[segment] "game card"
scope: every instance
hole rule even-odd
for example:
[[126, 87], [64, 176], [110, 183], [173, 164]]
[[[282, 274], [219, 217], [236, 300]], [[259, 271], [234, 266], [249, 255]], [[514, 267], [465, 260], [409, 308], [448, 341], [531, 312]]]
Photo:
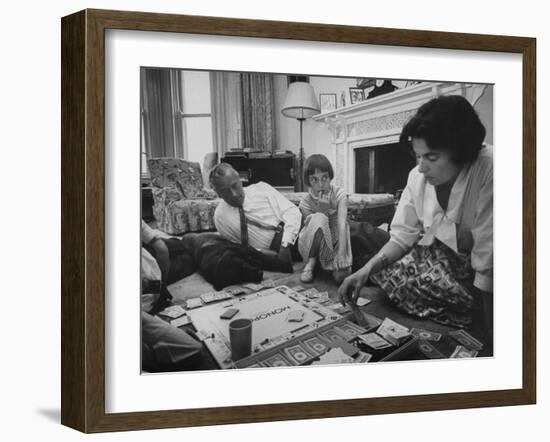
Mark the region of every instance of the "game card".
[[466, 331], [461, 329], [449, 333], [449, 337], [450, 336], [456, 340], [461, 344], [466, 347], [473, 350], [479, 351], [483, 348], [483, 344]]
[[191, 320], [188, 316], [184, 316], [180, 317], [171, 321], [170, 324], [175, 327], [180, 327], [188, 324], [192, 321]]
[[357, 301], [356, 305], [359, 307], [361, 307], [367, 305], [372, 301], [370, 300], [365, 298], [361, 298], [361, 297], [357, 299]]
[[331, 329], [318, 333], [324, 338], [328, 340], [326, 341], [332, 342], [339, 341], [343, 339], [346, 339], [346, 336], [341, 334], [335, 329]]
[[469, 349], [461, 345], [458, 345], [453, 352], [450, 357], [451, 358], [474, 358], [477, 356], [478, 352], [475, 350]]
[[319, 355], [325, 353], [328, 349], [328, 347], [321, 338], [317, 337], [313, 337], [303, 341], [306, 346], [316, 355]]
[[271, 288], [275, 287], [275, 284], [273, 280], [266, 280], [261, 283], [261, 286], [264, 288]]
[[358, 355], [355, 358], [355, 362], [358, 363], [364, 363], [368, 362], [372, 359], [373, 355], [372, 354], [360, 351]]
[[274, 367], [291, 366], [291, 365], [285, 358], [282, 354], [278, 353], [270, 357], [260, 362], [263, 364], [270, 367]]
[[264, 287], [263, 286], [262, 284], [248, 283], [247, 284], [243, 284], [243, 287], [247, 288], [255, 292], [260, 290]]
[[256, 363], [255, 363], [245, 367], [246, 368], [260, 368], [264, 366], [262, 365], [258, 362]]
[[348, 338], [349, 339], [353, 338], [366, 332], [366, 330], [348, 321], [349, 322], [347, 322], [336, 327], [338, 330], [345, 334]]
[[288, 358], [290, 360], [296, 364], [296, 365], [300, 365], [306, 362], [306, 361], [312, 357], [307, 352], [301, 345], [297, 344], [284, 349], [284, 352]]
[[186, 312], [181, 305], [174, 305], [169, 307], [158, 313], [160, 315], [169, 317], [174, 319], [175, 318], [179, 317], [186, 314]]
[[430, 359], [442, 359], [446, 358], [443, 354], [427, 341], [420, 341], [418, 345], [419, 350], [427, 357]]
[[376, 350], [390, 347], [393, 345], [372, 331], [371, 333], [360, 335], [357, 337], [368, 346]]
[[441, 340], [442, 334], [427, 330], [415, 328], [411, 329], [411, 334], [416, 337], [423, 340], [431, 341], [435, 341], [436, 342]]
[[191, 309], [200, 307], [204, 304], [203, 303], [200, 298], [191, 298], [186, 301], [186, 305], [188, 309]]

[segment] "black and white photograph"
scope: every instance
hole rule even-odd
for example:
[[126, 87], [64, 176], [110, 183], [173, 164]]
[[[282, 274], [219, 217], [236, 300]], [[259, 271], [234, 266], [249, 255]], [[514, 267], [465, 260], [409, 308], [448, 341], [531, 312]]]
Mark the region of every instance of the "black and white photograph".
[[[338, 364], [371, 364], [465, 358], [493, 357], [493, 84], [433, 81], [429, 79], [388, 78], [360, 83], [356, 77], [318, 76], [311, 72], [287, 73], [217, 71], [155, 66], [140, 68], [140, 154], [141, 233], [141, 374], [169, 372], [242, 369], [259, 370]], [[350, 103], [336, 107], [337, 92], [350, 90]]]
[[362, 88], [356, 87], [351, 87], [349, 88], [350, 100], [350, 104], [355, 104], [360, 102], [364, 100], [365, 98], [364, 90]]
[[333, 110], [337, 108], [337, 99], [336, 94], [332, 93], [322, 93], [320, 94], [319, 95], [319, 99], [320, 109], [321, 113], [326, 112]]

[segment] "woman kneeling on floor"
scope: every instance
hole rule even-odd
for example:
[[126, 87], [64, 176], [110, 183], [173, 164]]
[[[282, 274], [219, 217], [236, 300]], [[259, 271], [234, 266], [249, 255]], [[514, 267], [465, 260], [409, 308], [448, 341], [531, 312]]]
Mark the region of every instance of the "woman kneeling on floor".
[[420, 107], [417, 113], [405, 126], [401, 135], [401, 142], [411, 148], [419, 163], [410, 173], [391, 225], [391, 239], [379, 252], [359, 270], [345, 279], [338, 292], [343, 302], [356, 302], [362, 288], [369, 278], [383, 289], [398, 308], [412, 315], [459, 327], [470, 327], [476, 318], [484, 326], [488, 335], [492, 340], [493, 269], [493, 148], [484, 144], [485, 128], [472, 105], [462, 96], [446, 96], [433, 99]]

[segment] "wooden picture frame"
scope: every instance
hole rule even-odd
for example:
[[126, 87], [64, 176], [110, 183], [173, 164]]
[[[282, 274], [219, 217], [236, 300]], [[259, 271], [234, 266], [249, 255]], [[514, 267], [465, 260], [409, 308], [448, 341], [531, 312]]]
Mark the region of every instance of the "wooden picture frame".
[[[62, 339], [62, 424], [86, 432], [95, 432], [302, 419], [528, 404], [536, 403], [536, 307], [535, 301], [536, 267], [536, 101], [535, 38], [331, 25], [99, 10], [84, 10], [62, 19]], [[105, 132], [105, 33], [107, 29], [181, 33], [345, 43], [499, 52], [521, 54], [523, 70], [523, 165], [523, 241], [522, 386], [516, 389], [304, 402], [121, 413], [105, 413], [105, 352]]]
[[361, 102], [365, 100], [364, 90], [361, 88], [355, 87], [351, 87], [349, 88], [350, 100], [350, 104], [355, 104]]

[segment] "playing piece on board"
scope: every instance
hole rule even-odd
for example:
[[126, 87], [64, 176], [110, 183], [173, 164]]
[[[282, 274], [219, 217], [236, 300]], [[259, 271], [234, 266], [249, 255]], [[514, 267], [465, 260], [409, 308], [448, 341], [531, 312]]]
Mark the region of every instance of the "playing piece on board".
[[304, 315], [305, 315], [303, 311], [299, 310], [293, 310], [288, 314], [287, 319], [288, 322], [299, 322], [303, 321]]
[[241, 287], [236, 287], [234, 288], [225, 288], [224, 291], [225, 292], [229, 295], [234, 296], [238, 296], [238, 295], [246, 293], [246, 290]]

